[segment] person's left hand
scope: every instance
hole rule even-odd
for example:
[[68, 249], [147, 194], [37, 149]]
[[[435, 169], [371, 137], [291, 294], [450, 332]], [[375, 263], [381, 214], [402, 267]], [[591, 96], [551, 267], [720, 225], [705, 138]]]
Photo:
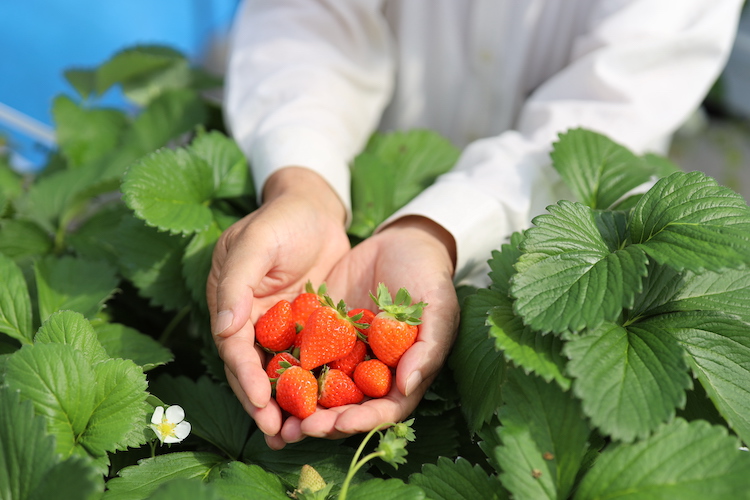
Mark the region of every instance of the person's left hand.
[[452, 279], [455, 262], [455, 244], [452, 237], [440, 226], [425, 218], [413, 216], [400, 219], [364, 241], [349, 251], [335, 267], [326, 280], [329, 294], [336, 303], [342, 298], [350, 309], [364, 307], [377, 311], [368, 293], [376, 293], [378, 283], [383, 282], [394, 297], [400, 287], [408, 289], [414, 303], [426, 302], [416, 343], [403, 355], [397, 368], [392, 389], [384, 398], [371, 399], [359, 404], [326, 409], [319, 408], [314, 414], [303, 420], [291, 416], [286, 419], [279, 434], [265, 438], [270, 447], [277, 449], [308, 436], [334, 439], [361, 432], [367, 432], [384, 423], [401, 421], [412, 413], [443, 365], [456, 335], [459, 317], [459, 307]]

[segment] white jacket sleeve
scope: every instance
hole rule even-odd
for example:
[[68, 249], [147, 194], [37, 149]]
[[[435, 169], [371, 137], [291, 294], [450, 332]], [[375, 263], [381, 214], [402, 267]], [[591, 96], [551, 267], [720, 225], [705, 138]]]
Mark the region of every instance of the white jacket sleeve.
[[307, 167], [321, 174], [341, 198], [350, 214], [350, 160], [363, 148], [376, 125], [392, 91], [393, 71], [391, 39], [377, 0], [316, 1], [292, 0], [247, 0], [240, 8], [233, 28], [225, 86], [225, 117], [229, 130], [251, 163], [255, 183], [259, 196], [268, 177], [278, 169], [287, 166]]
[[406, 215], [423, 215], [439, 223], [453, 235], [457, 244], [456, 281], [486, 282], [487, 262], [493, 249], [499, 248], [513, 232], [529, 227], [532, 218], [563, 196], [559, 177], [551, 167], [548, 153], [559, 134], [570, 128], [583, 127], [598, 131], [639, 153], [649, 150], [663, 153], [666, 140], [698, 107], [725, 64], [732, 47], [741, 8], [742, 0], [676, 0], [668, 1], [639, 0], [603, 3], [592, 15], [590, 31], [576, 41], [569, 65], [534, 91], [523, 105], [515, 129], [471, 144], [466, 148], [455, 167], [387, 221]]

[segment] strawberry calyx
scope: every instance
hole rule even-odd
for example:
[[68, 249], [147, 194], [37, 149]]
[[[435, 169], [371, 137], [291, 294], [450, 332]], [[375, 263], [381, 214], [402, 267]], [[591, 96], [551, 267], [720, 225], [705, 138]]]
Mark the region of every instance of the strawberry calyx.
[[387, 287], [384, 283], [379, 283], [377, 290], [377, 296], [370, 292], [370, 296], [379, 310], [399, 321], [412, 325], [417, 325], [421, 324], [421, 317], [423, 310], [428, 304], [424, 302], [412, 303], [412, 299], [407, 289], [402, 287], [398, 291], [394, 300]]
[[348, 314], [348, 308], [345, 302], [341, 299], [338, 303], [334, 303], [333, 299], [328, 295], [324, 294], [321, 300], [322, 305], [333, 308], [341, 319], [350, 322], [356, 329], [368, 328], [368, 324], [358, 322], [358, 320], [362, 318], [363, 314], [359, 313], [350, 317]]

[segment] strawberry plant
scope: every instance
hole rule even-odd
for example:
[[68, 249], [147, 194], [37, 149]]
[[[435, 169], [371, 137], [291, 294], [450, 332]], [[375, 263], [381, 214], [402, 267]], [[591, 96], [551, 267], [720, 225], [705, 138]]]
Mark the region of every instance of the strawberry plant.
[[[491, 269], [487, 288], [457, 287], [462, 303], [460, 330], [447, 365], [415, 411], [413, 422], [337, 440], [307, 439], [274, 452], [230, 389], [210, 335], [204, 291], [213, 246], [224, 229], [258, 205], [247, 162], [222, 125], [220, 105], [210, 96], [217, 82], [170, 48], [143, 46], [124, 50], [94, 69], [72, 69], [65, 74], [78, 95], [59, 97], [52, 103], [58, 144], [41, 173], [20, 175], [0, 156], [0, 443], [0, 498], [122, 499], [347, 498], [451, 499], [746, 498], [750, 489], [750, 453], [739, 449], [750, 441], [750, 272], [750, 211], [742, 198], [699, 172], [685, 173], [654, 155], [638, 156], [604, 136], [585, 130], [568, 130], [552, 147], [550, 161], [572, 195], [553, 204], [488, 258]], [[422, 130], [375, 135], [352, 165], [352, 244], [368, 237], [377, 225], [453, 165], [459, 152], [434, 132]], [[367, 362], [369, 383], [368, 398], [389, 392], [391, 367]], [[336, 313], [355, 322], [355, 345], [371, 333], [376, 310]], [[104, 108], [97, 99], [117, 86], [134, 104], [127, 110]], [[288, 355], [270, 370], [284, 392], [283, 373], [306, 372]], [[334, 387], [358, 378], [354, 363], [336, 368]], [[316, 310], [326, 289], [309, 289]], [[397, 295], [393, 305], [412, 307], [411, 298]], [[320, 381], [306, 378], [317, 400]], [[632, 191], [652, 179], [653, 185], [637, 194]]]

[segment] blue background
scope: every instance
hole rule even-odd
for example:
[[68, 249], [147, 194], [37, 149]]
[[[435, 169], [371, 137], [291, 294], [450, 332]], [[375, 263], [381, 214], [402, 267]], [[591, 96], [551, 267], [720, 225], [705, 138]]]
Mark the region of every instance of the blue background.
[[[7, 118], [9, 111], [13, 114], [19, 113], [43, 130], [52, 131], [51, 103], [61, 92], [75, 97], [75, 92], [63, 77], [63, 71], [75, 67], [90, 69], [104, 62], [121, 49], [138, 44], [165, 44], [179, 50], [198, 64], [204, 61], [211, 46], [225, 38], [239, 0], [2, 0], [0, 11], [0, 133], [9, 140], [10, 148], [16, 155], [13, 162], [21, 169], [32, 169], [40, 164], [46, 153], [44, 141], [35, 133], [24, 133]], [[110, 91], [102, 100], [102, 104], [118, 106], [124, 103], [122, 96]]]

